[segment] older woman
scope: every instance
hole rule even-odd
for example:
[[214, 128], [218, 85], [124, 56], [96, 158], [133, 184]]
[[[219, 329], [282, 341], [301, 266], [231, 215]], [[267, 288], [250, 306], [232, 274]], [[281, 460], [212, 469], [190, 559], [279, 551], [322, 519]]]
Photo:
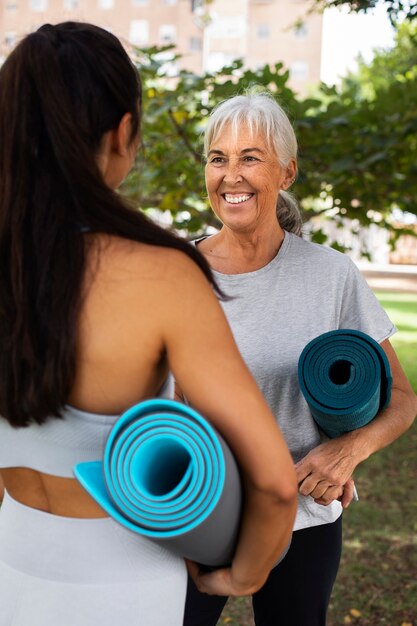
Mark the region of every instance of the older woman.
[[[297, 141], [287, 116], [269, 93], [256, 93], [232, 97], [218, 106], [210, 117], [205, 138], [207, 191], [212, 208], [223, 225], [219, 233], [195, 242], [208, 261], [220, 286], [230, 298], [222, 303], [241, 353], [275, 415], [292, 453], [299, 482], [299, 504], [290, 550], [282, 562], [274, 568], [262, 589], [252, 596], [256, 626], [321, 626], [325, 624], [328, 603], [338, 568], [341, 550], [341, 514], [352, 498], [353, 482], [350, 478], [358, 464], [397, 438], [411, 425], [417, 409], [415, 397], [389, 341], [395, 328], [351, 260], [337, 251], [308, 242], [292, 233], [284, 231], [277, 219], [278, 199], [293, 184], [297, 171]], [[390, 362], [394, 381], [390, 406], [378, 415], [369, 425], [324, 443], [298, 386], [297, 363], [303, 347], [318, 334], [339, 328], [354, 328], [369, 334], [382, 345]], [[189, 581], [185, 626], [210, 626], [217, 622], [227, 598], [204, 595]]]

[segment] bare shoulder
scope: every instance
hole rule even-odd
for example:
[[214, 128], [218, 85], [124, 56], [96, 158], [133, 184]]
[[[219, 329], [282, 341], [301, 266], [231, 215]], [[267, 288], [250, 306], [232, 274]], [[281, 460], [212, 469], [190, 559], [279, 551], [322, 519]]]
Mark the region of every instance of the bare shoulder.
[[173, 248], [141, 243], [117, 237], [101, 235], [95, 238], [91, 263], [92, 270], [99, 269], [98, 274], [107, 280], [115, 281], [119, 284], [124, 283], [134, 290], [139, 284], [145, 284], [147, 289], [152, 288], [156, 290], [177, 289], [186, 288], [191, 283], [196, 287], [201, 286], [204, 290], [204, 285], [208, 285], [208, 281], [195, 261], [184, 252]]

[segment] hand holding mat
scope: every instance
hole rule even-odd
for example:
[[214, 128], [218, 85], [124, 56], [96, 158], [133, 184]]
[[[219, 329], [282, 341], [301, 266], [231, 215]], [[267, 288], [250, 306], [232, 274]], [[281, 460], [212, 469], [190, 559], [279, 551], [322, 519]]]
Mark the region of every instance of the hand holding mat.
[[312, 416], [326, 435], [332, 438], [365, 425], [373, 419], [379, 411], [390, 403], [392, 380], [390, 366], [384, 351], [376, 341], [361, 331], [346, 329], [341, 329], [322, 334], [308, 343], [300, 355], [298, 366], [298, 377], [301, 390], [309, 406]]
[[171, 400], [153, 399], [139, 403], [123, 413], [111, 430], [106, 444], [103, 461], [81, 463], [75, 466], [74, 473], [79, 482], [108, 514], [128, 529], [154, 540], [186, 558], [208, 566], [222, 566], [231, 564], [239, 527], [242, 493], [238, 468], [230, 449], [220, 435], [205, 419], [190, 407]]

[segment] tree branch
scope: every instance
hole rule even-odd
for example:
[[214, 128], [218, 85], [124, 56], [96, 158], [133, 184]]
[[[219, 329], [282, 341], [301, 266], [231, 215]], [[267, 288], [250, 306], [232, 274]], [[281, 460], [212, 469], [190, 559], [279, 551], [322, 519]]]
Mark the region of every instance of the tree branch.
[[204, 160], [201, 154], [195, 150], [189, 141], [185, 133], [183, 128], [179, 125], [175, 119], [172, 109], [168, 109], [168, 113], [171, 121], [178, 134], [186, 146], [196, 162], [203, 165]]

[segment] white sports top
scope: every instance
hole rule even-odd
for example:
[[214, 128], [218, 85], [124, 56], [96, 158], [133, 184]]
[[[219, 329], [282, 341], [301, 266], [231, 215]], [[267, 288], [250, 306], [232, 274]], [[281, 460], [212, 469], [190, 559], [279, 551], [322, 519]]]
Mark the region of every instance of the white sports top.
[[[61, 418], [50, 419], [41, 425], [34, 423], [26, 427], [14, 428], [4, 419], [0, 417], [0, 468], [21, 467], [30, 468], [45, 473], [63, 477], [73, 478], [73, 467], [80, 462], [102, 460], [106, 441], [111, 429], [120, 415], [103, 415], [80, 410], [66, 404], [63, 409]], [[172, 399], [174, 395], [174, 379], [170, 373], [156, 397]]]

